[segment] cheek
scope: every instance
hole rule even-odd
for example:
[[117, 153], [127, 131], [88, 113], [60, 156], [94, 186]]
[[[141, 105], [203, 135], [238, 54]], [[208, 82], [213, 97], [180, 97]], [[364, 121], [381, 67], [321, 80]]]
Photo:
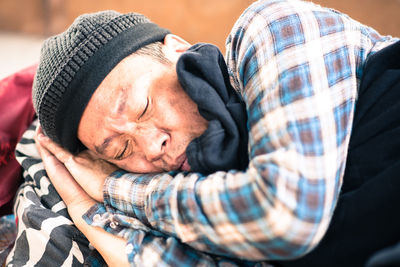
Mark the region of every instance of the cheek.
[[155, 123], [156, 126], [168, 131], [171, 130], [176, 129], [181, 123], [182, 117], [186, 117], [182, 115], [183, 111], [179, 108], [179, 103], [174, 103], [173, 101], [165, 100], [163, 101], [159, 101], [154, 107], [154, 112], [152, 112], [152, 116], [151, 121]]
[[181, 121], [190, 121], [193, 123], [197, 122], [192, 120], [198, 116], [198, 109], [196, 104], [186, 95], [181, 95], [181, 97], [180, 98], [172, 99], [169, 103], [171, 114], [171, 116], [174, 116], [176, 120], [177, 119]]
[[201, 116], [198, 110], [197, 105], [192, 102], [184, 102], [180, 105], [176, 104], [171, 108], [170, 112], [165, 112], [165, 116], [166, 116], [165, 120], [169, 122], [173, 127], [176, 131], [181, 132], [187, 134], [191, 138], [196, 137], [202, 134], [206, 130], [208, 125], [208, 121]]

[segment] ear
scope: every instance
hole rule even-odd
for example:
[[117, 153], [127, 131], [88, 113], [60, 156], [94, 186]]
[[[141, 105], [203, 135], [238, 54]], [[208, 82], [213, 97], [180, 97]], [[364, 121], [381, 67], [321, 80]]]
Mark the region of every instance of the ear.
[[164, 39], [164, 43], [163, 50], [167, 58], [171, 60], [172, 62], [176, 62], [180, 55], [188, 49], [191, 45], [186, 41], [180, 37], [176, 35], [171, 34], [167, 34]]

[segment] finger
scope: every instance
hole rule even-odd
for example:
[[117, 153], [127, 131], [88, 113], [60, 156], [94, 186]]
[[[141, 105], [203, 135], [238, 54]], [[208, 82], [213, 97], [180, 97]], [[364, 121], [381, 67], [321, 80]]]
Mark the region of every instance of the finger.
[[43, 146], [39, 146], [40, 151], [45, 168], [48, 176], [57, 191], [66, 204], [68, 206], [77, 204], [83, 202], [95, 203], [75, 180], [72, 176], [68, 170], [61, 161], [60, 161], [53, 155]]
[[43, 132], [40, 132], [40, 128], [37, 134], [37, 139], [40, 145], [47, 149], [50, 152], [59, 160], [64, 163], [65, 163], [70, 160], [73, 156], [71, 153], [57, 144], [48, 137], [43, 134]]
[[43, 133], [41, 127], [39, 123], [36, 127], [35, 132], [35, 138], [39, 133]]
[[116, 171], [114, 170], [118, 168], [112, 163], [107, 161], [99, 156], [97, 153], [90, 150], [85, 150], [81, 152], [76, 156], [73, 158], [79, 163], [81, 163], [86, 165], [90, 164], [94, 167], [93, 165], [103, 168], [105, 170], [111, 169], [111, 172]]
[[38, 124], [35, 130], [35, 133], [34, 138], [37, 149], [41, 157], [42, 157], [42, 151], [41, 146], [38, 139], [39, 134], [43, 134], [40, 124]]
[[64, 175], [63, 176], [67, 175], [71, 175], [66, 168], [63, 163], [56, 158], [53, 154], [44, 147], [39, 144], [38, 143], [38, 148], [41, 155], [42, 160], [48, 175], [51, 180], [55, 180], [57, 183], [57, 178], [62, 176], [54, 175], [58, 172], [59, 172]]
[[99, 154], [98, 154], [95, 152], [91, 150], [85, 150], [86, 152], [86, 154], [90, 155], [91, 158], [96, 159], [102, 159]]
[[76, 160], [79, 162], [81, 162], [80, 160], [85, 163], [87, 162], [91, 162], [95, 160], [99, 159], [99, 157], [94, 155], [90, 150], [85, 150], [81, 152], [76, 156]]
[[36, 127], [35, 132], [37, 136], [39, 133], [44, 134], [43, 130], [39, 122], [38, 125]]

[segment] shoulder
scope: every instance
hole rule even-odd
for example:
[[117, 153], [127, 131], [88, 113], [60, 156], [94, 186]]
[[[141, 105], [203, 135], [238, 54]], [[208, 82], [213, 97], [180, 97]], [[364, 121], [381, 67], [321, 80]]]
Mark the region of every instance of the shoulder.
[[295, 58], [301, 58], [307, 49], [311, 51], [314, 46], [321, 47], [320, 52], [326, 54], [340, 47], [365, 46], [365, 50], [369, 50], [368, 46], [359, 43], [362, 38], [361, 32], [364, 26], [342, 13], [332, 9], [323, 7], [308, 1], [292, 0], [260, 0], [249, 6], [238, 19], [227, 39], [226, 46], [226, 60], [236, 87], [244, 87], [243, 81], [249, 79], [259, 69], [257, 64], [269, 65], [265, 62], [275, 62], [275, 67], [285, 65], [289, 62], [295, 62]]
[[247, 8], [238, 19], [234, 25], [226, 41], [227, 49], [235, 49], [236, 46], [252, 42], [257, 39], [263, 39], [263, 43], [270, 38], [276, 43], [285, 41], [285, 38], [296, 35], [300, 38], [316, 38], [339, 31], [343, 31], [347, 28], [356, 27], [358, 23], [350, 19], [347, 15], [332, 9], [323, 7], [308, 1], [292, 0], [261, 0], [254, 3]]
[[331, 9], [325, 8], [311, 2], [296, 0], [259, 0], [250, 5], [241, 15], [236, 22], [232, 30], [231, 34], [240, 29], [265, 28], [277, 23], [282, 22], [288, 19], [298, 17], [298, 19], [287, 21], [292, 24], [302, 22], [307, 22], [306, 16], [308, 16], [314, 12], [325, 12], [332, 13], [336, 15], [344, 15]]
[[315, 17], [314, 12], [328, 10], [309, 2], [294, 0], [261, 0], [254, 3], [247, 8], [238, 19], [233, 27], [231, 32], [226, 41], [226, 58], [228, 66], [231, 72], [231, 76], [236, 88], [243, 88], [247, 80], [251, 78], [253, 74], [257, 72], [259, 63], [265, 65], [267, 62], [276, 57], [286, 49], [304, 45], [306, 40], [319, 37], [318, 24], [313, 18]]

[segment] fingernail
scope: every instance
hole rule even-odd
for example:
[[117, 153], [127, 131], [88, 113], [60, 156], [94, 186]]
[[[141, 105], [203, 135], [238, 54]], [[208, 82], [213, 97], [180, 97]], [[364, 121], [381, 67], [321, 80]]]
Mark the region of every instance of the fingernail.
[[41, 141], [44, 141], [45, 139], [45, 135], [43, 133], [39, 133], [38, 135], [38, 139]]

